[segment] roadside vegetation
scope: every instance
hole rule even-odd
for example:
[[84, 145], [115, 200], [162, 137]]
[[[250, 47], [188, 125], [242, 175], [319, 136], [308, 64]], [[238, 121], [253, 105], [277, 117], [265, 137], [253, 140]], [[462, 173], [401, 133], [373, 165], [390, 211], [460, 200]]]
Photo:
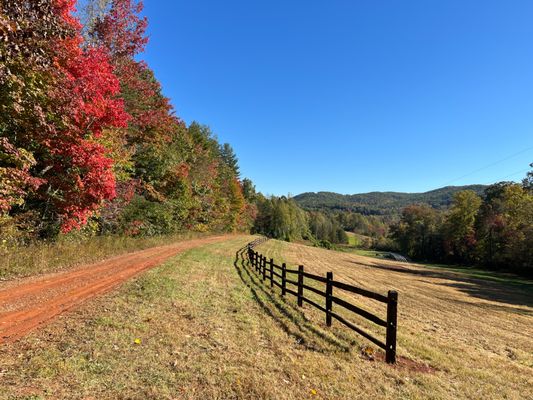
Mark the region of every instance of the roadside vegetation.
[[118, 235], [112, 236], [108, 235], [87, 237], [73, 234], [61, 237], [57, 240], [47, 242], [43, 241], [35, 242], [26, 246], [20, 246], [15, 250], [11, 249], [7, 251], [0, 249], [0, 281], [15, 278], [19, 278], [53, 272], [94, 263], [114, 256], [194, 238], [203, 237], [209, 234], [188, 232], [186, 233], [163, 236], [141, 237], [130, 237]]
[[185, 124], [175, 113], [153, 72], [141, 58], [148, 41], [146, 31], [148, 22], [142, 15], [142, 1], [126, 0], [42, 0], [8, 0], [0, 2], [0, 102], [2, 109], [0, 116], [0, 250], [18, 252], [20, 247], [59, 240], [74, 231], [93, 237], [109, 235], [142, 238], [187, 232], [249, 231], [256, 210], [243, 196], [244, 181], [240, 176], [237, 157], [230, 144], [219, 142], [209, 127], [196, 122]]
[[[400, 291], [399, 365], [390, 366], [379, 360], [371, 361], [363, 350], [370, 343], [336, 323], [328, 330], [321, 314], [306, 306], [300, 310], [293, 299], [284, 300], [258, 279], [234, 253], [254, 238], [243, 236], [185, 252], [123, 286], [119, 291], [95, 300], [3, 350], [0, 359], [2, 367], [0, 400], [61, 398], [68, 399], [218, 399], [241, 398], [304, 399], [378, 399], [459, 399], [488, 398], [526, 399], [532, 396], [533, 349], [528, 333], [532, 318], [530, 283], [520, 280], [512, 282], [471, 279], [459, 273], [372, 259], [279, 241], [269, 241], [257, 248], [268, 255], [294, 264], [303, 263], [309, 271], [322, 274], [331, 269], [337, 278], [380, 292], [393, 288]], [[364, 307], [371, 306], [356, 295], [351, 301]]]

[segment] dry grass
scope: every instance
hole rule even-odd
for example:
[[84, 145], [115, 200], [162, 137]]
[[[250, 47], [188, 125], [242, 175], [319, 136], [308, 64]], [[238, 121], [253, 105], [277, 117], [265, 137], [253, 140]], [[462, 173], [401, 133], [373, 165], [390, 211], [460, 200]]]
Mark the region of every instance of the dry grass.
[[[400, 292], [398, 354], [410, 359], [426, 363], [438, 370], [435, 374], [419, 378], [435, 386], [424, 396], [439, 398], [533, 398], [533, 283], [510, 276], [496, 275], [479, 271], [463, 272], [370, 258], [352, 254], [335, 252], [282, 242], [272, 241], [262, 246], [262, 251], [268, 255], [295, 264], [304, 264], [309, 272], [320, 274], [333, 270], [336, 279], [385, 294], [390, 288]], [[384, 316], [384, 309], [373, 302], [356, 295], [343, 294], [342, 297]], [[357, 322], [371, 330], [372, 326], [354, 317]]]
[[8, 250], [0, 248], [0, 280], [9, 279], [53, 272], [99, 261], [117, 255], [171, 243], [177, 241], [203, 236], [205, 235], [191, 232], [178, 235], [143, 238], [136, 238], [120, 236], [100, 236], [85, 238], [65, 237], [55, 242], [42, 242], [23, 247]]
[[[323, 317], [309, 308], [299, 309], [292, 299], [286, 301], [267, 287], [239, 261], [235, 263], [235, 252], [252, 238], [237, 237], [227, 242], [207, 246], [184, 253], [126, 285], [119, 291], [96, 300], [21, 341], [0, 349], [0, 399], [323, 399], [527, 399], [532, 397], [531, 292], [525, 292], [523, 287], [468, 279], [455, 273], [370, 259], [359, 256], [273, 241], [258, 248], [277, 259], [306, 264], [306, 268], [319, 274], [332, 269], [337, 278], [382, 292], [392, 287], [400, 290], [400, 316], [399, 349], [401, 355], [436, 368], [436, 372], [426, 373], [400, 366], [392, 367], [380, 362], [367, 361], [360, 356], [360, 348], [368, 342], [337, 325], [328, 330], [322, 322]], [[401, 265], [409, 271], [399, 272], [383, 269]]]

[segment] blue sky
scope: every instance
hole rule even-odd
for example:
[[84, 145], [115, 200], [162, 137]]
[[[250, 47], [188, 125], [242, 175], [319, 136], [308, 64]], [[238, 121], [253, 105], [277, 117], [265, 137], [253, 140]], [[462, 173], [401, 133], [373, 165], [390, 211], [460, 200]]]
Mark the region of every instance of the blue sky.
[[143, 57], [154, 70], [175, 107], [177, 114], [187, 122], [195, 120], [210, 126], [222, 142], [230, 142], [238, 154], [243, 176], [251, 178], [263, 193], [282, 195], [321, 190], [348, 193], [375, 191], [426, 191], [449, 184], [458, 185], [522, 179], [533, 157], [533, 1], [521, 1], [335, 0], [224, 0], [145, 0], [145, 12], [150, 22], [150, 43]]

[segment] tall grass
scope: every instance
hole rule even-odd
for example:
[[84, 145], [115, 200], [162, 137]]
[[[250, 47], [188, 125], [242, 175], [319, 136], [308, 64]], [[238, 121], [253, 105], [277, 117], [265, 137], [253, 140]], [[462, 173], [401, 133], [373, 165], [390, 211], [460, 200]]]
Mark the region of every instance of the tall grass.
[[207, 236], [205, 233], [187, 232], [170, 236], [163, 236], [143, 238], [136, 238], [120, 236], [71, 237], [65, 237], [53, 242], [39, 242], [26, 246], [7, 249], [0, 249], [0, 281], [18, 277], [23, 277], [57, 271], [99, 261], [113, 256], [157, 246], [163, 245], [182, 240]]

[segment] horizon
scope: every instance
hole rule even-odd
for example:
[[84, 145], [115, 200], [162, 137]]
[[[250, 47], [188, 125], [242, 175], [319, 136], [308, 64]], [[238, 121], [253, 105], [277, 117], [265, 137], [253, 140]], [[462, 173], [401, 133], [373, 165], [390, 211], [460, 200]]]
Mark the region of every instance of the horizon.
[[529, 44], [533, 29], [528, 17], [533, 10], [533, 4], [524, 1], [511, 4], [475, 1], [467, 4], [457, 1], [435, 4], [414, 1], [407, 4], [353, 4], [344, 0], [325, 4], [296, 1], [289, 4], [280, 1], [256, 4], [240, 1], [221, 4], [213, 1], [167, 2], [146, 1], [144, 14], [148, 17], [150, 41], [142, 57], [154, 70], [179, 117], [188, 123], [195, 121], [210, 126], [220, 139], [231, 144], [239, 157], [242, 175], [252, 180], [259, 191], [276, 195], [323, 191], [354, 193], [378, 191], [421, 192], [448, 185], [488, 184], [506, 180], [521, 181], [533, 159], [533, 122], [531, 118], [533, 82], [533, 51]]
[[368, 192], [344, 193], [325, 191], [309, 192], [302, 192], [295, 195], [289, 194], [288, 196], [293, 198], [305, 194], [314, 194], [327, 193], [336, 194], [344, 196], [360, 195], [376, 193], [382, 193], [387, 194], [385, 193], [407, 194], [411, 195], [416, 194], [423, 194], [443, 189], [452, 188], [461, 188], [475, 186], [488, 186], [490, 185], [476, 184], [467, 184], [465, 185], [450, 185], [436, 188], [421, 192], [410, 192], [386, 191], [388, 190], [382, 191], [381, 190]]

